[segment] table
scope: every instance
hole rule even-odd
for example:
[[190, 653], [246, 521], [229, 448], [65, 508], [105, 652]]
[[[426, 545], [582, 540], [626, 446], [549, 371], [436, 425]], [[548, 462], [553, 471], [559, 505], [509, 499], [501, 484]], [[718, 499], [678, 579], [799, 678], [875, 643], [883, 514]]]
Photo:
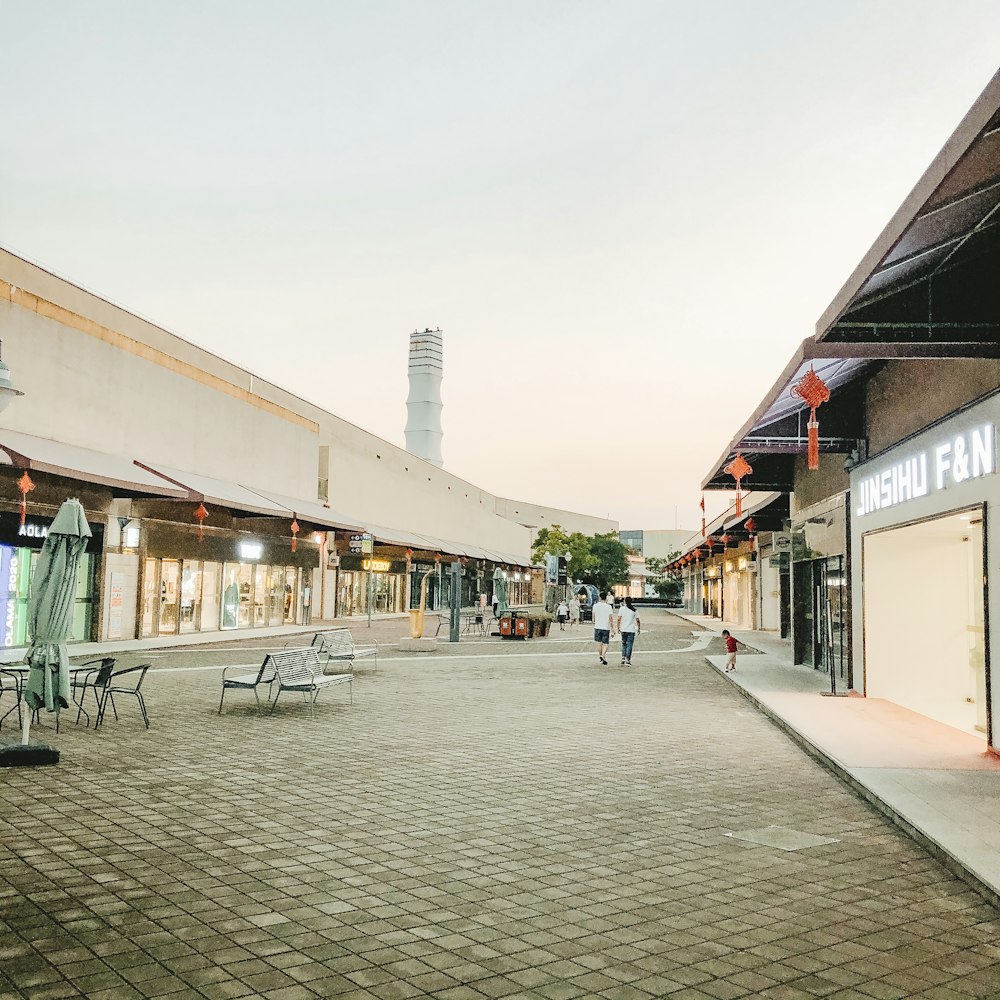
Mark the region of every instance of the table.
[[[0, 664], [0, 696], [6, 691], [13, 690], [16, 699], [14, 705], [0, 716], [0, 728], [5, 719], [14, 712], [17, 712], [19, 726], [21, 722], [21, 705], [24, 686], [31, 668], [26, 664]], [[94, 662], [81, 665], [70, 665], [69, 670], [71, 682], [71, 701], [87, 719], [87, 727], [91, 718], [82, 703], [82, 694], [80, 702], [76, 700], [77, 682], [78, 676], [95, 670]], [[32, 714], [37, 717], [38, 709]], [[57, 733], [59, 721], [57, 716]]]

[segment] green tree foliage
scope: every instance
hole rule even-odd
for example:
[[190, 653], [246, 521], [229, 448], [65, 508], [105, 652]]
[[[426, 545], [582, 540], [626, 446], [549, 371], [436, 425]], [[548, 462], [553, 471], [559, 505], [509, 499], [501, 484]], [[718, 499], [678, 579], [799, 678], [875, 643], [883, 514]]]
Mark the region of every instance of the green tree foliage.
[[627, 548], [619, 541], [616, 533], [596, 534], [590, 541], [590, 549], [594, 562], [590, 578], [584, 578], [584, 582], [594, 583], [602, 592], [616, 584], [627, 583], [629, 578]]
[[567, 570], [569, 577], [574, 581], [589, 582], [589, 575], [592, 571], [595, 563], [591, 550], [591, 539], [580, 532], [567, 533], [557, 524], [549, 528], [540, 528], [532, 548], [532, 556], [535, 563], [543, 563], [547, 554], [564, 557], [569, 553], [569, 560]]

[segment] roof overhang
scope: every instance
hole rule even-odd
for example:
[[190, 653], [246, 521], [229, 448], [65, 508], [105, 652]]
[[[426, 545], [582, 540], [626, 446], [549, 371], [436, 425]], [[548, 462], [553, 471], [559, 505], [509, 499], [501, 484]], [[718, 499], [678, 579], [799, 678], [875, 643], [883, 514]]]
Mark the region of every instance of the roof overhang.
[[[0, 430], [0, 449], [15, 467], [107, 486], [125, 493], [184, 499], [187, 495], [184, 489], [143, 468], [138, 467], [128, 459], [94, 450], [8, 430]], [[0, 457], [0, 464], [7, 464]]]
[[1000, 341], [1000, 282], [995, 281], [1000, 259], [1000, 71], [991, 80], [817, 323], [816, 340], [828, 343], [921, 342], [938, 345], [968, 343], [995, 345]]

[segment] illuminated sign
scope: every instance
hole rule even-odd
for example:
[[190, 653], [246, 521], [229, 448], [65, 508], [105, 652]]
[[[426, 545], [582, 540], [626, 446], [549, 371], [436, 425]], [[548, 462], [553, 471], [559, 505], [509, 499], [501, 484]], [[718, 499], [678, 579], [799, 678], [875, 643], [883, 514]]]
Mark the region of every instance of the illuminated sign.
[[262, 555], [262, 543], [240, 542], [238, 548], [240, 559], [253, 560], [260, 559]]
[[18, 557], [15, 549], [8, 546], [0, 546], [0, 622], [3, 626], [4, 632], [3, 645], [8, 648], [14, 646], [15, 630]]
[[746, 557], [741, 557], [738, 562], [738, 568], [742, 571], [747, 569], [749, 564], [749, 559]]
[[371, 559], [364, 559], [362, 562], [362, 567], [365, 571], [370, 569], [374, 572], [388, 572], [391, 566], [391, 562], [387, 560]]
[[19, 526], [18, 535], [24, 537], [43, 539], [47, 537], [49, 531], [48, 526], [28, 522]]
[[854, 489], [856, 503], [855, 514], [860, 517], [938, 492], [971, 479], [980, 478], [995, 473], [995, 429], [992, 422], [948, 438], [936, 445], [893, 463], [872, 475], [859, 474], [858, 484]]

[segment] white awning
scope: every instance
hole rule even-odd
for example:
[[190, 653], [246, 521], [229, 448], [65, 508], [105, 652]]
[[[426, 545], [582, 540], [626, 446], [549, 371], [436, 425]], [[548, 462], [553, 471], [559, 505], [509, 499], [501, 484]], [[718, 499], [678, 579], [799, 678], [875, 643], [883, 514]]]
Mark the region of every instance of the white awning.
[[270, 491], [248, 486], [244, 488], [271, 502], [291, 511], [304, 520], [329, 527], [360, 532], [363, 528], [361, 520], [348, 517], [337, 512], [315, 500], [311, 501], [291, 497]]
[[292, 509], [269, 499], [240, 485], [177, 469], [157, 463], [153, 465], [136, 461], [136, 466], [160, 477], [172, 484], [187, 491], [187, 499], [203, 501], [208, 504], [269, 516], [291, 517]]
[[131, 459], [9, 430], [0, 430], [0, 450], [6, 454], [0, 456], [0, 464], [12, 464], [16, 467], [163, 497], [184, 498], [188, 495], [185, 490], [134, 464]]

